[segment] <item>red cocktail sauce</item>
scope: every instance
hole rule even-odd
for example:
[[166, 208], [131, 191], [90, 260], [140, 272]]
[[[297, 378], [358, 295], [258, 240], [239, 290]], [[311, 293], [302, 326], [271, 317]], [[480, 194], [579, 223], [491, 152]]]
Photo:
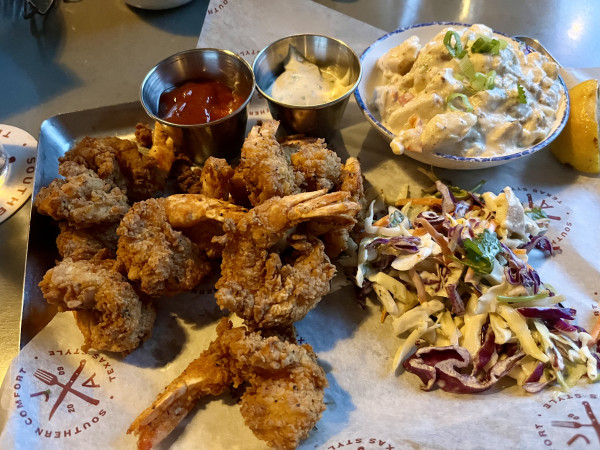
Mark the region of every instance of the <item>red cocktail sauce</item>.
[[168, 91], [163, 92], [159, 100], [159, 117], [170, 122], [185, 125], [191, 125], [207, 123], [225, 117], [243, 104], [245, 99], [220, 82], [207, 80], [196, 80], [186, 82]]

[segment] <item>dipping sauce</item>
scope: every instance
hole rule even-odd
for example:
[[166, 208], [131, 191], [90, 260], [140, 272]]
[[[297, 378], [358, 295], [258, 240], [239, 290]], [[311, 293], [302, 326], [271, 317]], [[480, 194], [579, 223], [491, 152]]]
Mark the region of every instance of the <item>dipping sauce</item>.
[[351, 85], [348, 72], [343, 78], [338, 78], [330, 68], [321, 69], [316, 65], [308, 61], [291, 46], [291, 56], [285, 65], [285, 69], [271, 85], [270, 94], [275, 100], [297, 106], [314, 106], [332, 101], [346, 93]]
[[176, 124], [187, 125], [203, 124], [220, 119], [230, 114], [242, 105], [246, 99], [221, 82], [209, 80], [196, 80], [186, 82], [168, 91], [163, 92], [159, 100], [159, 108], [158, 115], [163, 119]]

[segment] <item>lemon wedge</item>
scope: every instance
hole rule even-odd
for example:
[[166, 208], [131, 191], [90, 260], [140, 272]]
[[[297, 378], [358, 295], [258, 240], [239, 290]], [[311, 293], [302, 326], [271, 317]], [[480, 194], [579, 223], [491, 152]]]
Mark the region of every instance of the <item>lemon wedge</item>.
[[551, 151], [560, 162], [571, 166], [579, 171], [589, 173], [600, 173], [599, 120], [599, 97], [598, 92], [599, 84], [597, 79], [589, 79], [575, 86], [569, 90], [570, 102], [570, 115], [567, 123], [563, 131], [551, 145]]

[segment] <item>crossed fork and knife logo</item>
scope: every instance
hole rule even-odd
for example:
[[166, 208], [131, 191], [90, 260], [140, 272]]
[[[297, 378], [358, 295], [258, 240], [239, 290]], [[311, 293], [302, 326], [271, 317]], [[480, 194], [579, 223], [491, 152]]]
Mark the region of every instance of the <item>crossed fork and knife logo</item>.
[[[49, 420], [51, 420], [57, 409], [64, 400], [68, 393], [71, 393], [93, 405], [98, 405], [99, 401], [73, 388], [73, 385], [85, 367], [86, 362], [85, 360], [81, 360], [78, 367], [74, 372], [66, 384], [61, 383], [56, 375], [42, 369], [35, 369], [34, 377], [43, 382], [49, 386], [59, 386], [61, 390], [53, 406], [49, 415]], [[44, 394], [45, 391], [30, 395], [33, 396]], [[47, 402], [49, 397], [46, 393], [46, 400]], [[92, 387], [98, 387], [98, 385], [92, 385]]]

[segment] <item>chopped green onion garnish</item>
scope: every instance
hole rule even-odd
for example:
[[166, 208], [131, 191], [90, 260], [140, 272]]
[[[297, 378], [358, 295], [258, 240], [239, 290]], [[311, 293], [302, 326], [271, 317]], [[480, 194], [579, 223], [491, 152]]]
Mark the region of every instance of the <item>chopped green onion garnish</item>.
[[461, 70], [464, 74], [469, 80], [473, 80], [475, 77], [476, 73], [473, 65], [471, 61], [467, 56], [459, 61], [459, 66]]
[[529, 302], [545, 298], [549, 296], [549, 291], [543, 291], [535, 295], [519, 296], [504, 296], [498, 295], [497, 298], [498, 301], [508, 303], [525, 302]]
[[471, 82], [471, 86], [473, 90], [478, 91], [485, 90], [486, 86], [487, 80], [485, 75], [479, 72], [476, 72], [474, 78]]
[[[455, 111], [458, 110], [468, 112], [473, 112], [473, 108], [468, 99], [466, 95], [461, 93], [454, 93], [447, 96], [446, 102], [451, 110]], [[456, 98], [460, 98], [464, 106], [461, 108], [456, 107], [452, 102]]]
[[526, 104], [527, 102], [524, 87], [517, 83], [518, 97], [518, 99], [519, 103]]
[[495, 87], [495, 85], [496, 71], [492, 70], [486, 74], [486, 85], [485, 89], [487, 90], [496, 88]]
[[[444, 37], [443, 42], [448, 51], [452, 56], [460, 59], [464, 57], [467, 52], [463, 47], [459, 35], [456, 31], [448, 30]], [[454, 36], [454, 44], [452, 44], [452, 39]]]
[[499, 55], [500, 50], [506, 48], [508, 43], [502, 39], [498, 39], [481, 36], [472, 44], [471, 49], [471, 53], [489, 53], [493, 55]]
[[489, 89], [493, 89], [495, 86], [496, 71], [492, 70], [485, 74], [476, 71], [472, 62], [468, 56], [463, 58], [459, 62], [459, 66], [464, 75], [462, 79], [457, 76], [454, 77], [460, 81], [463, 81], [465, 77], [469, 79], [470, 83], [470, 88], [476, 92]]

